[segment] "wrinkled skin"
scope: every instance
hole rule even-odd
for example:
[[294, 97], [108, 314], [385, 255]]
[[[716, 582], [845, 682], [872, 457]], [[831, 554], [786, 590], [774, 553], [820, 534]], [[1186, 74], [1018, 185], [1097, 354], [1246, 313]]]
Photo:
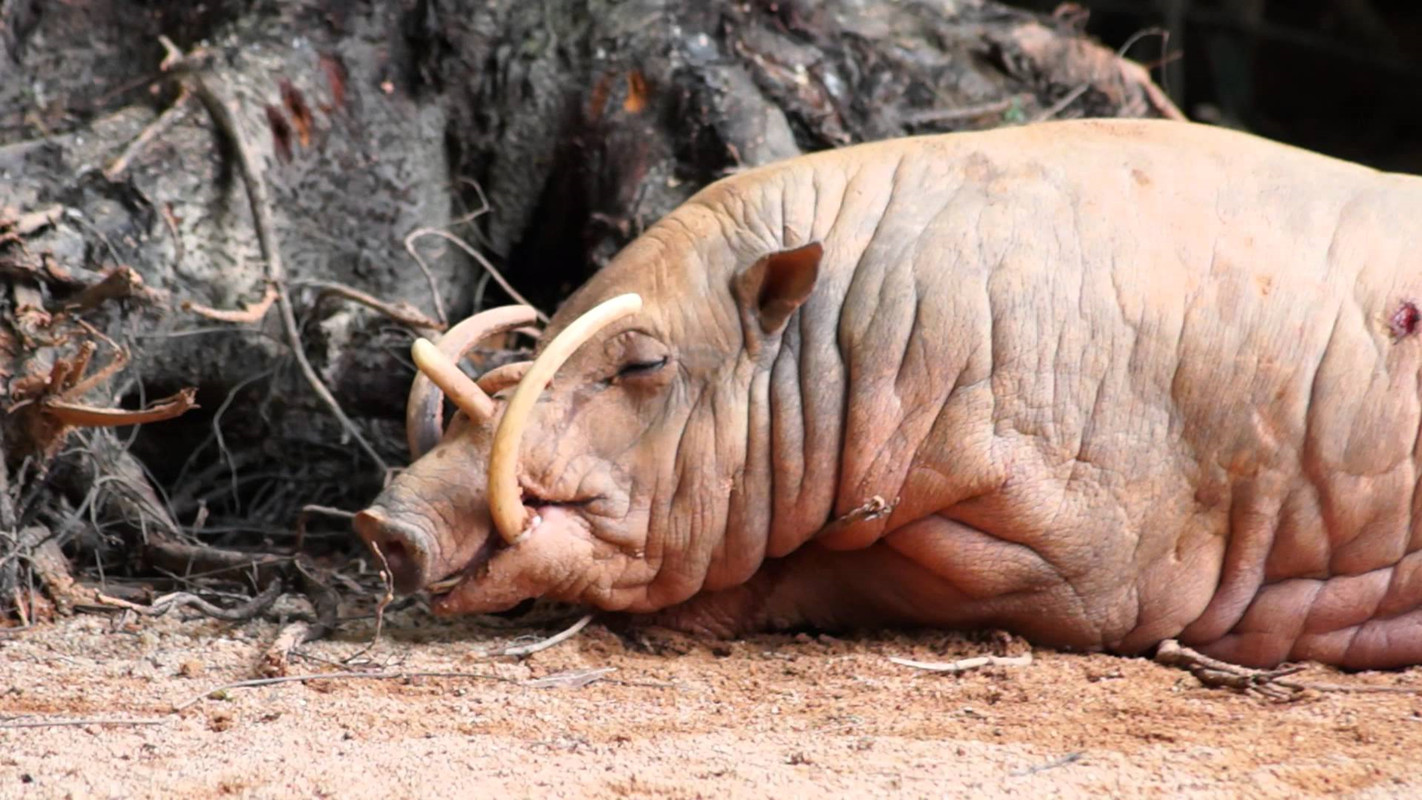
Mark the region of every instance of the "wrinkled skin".
[[1171, 636], [1215, 656], [1255, 666], [1305, 658], [1360, 668], [1422, 663], [1422, 542], [1418, 492], [1422, 269], [1422, 179], [1387, 175], [1222, 130], [1165, 122], [1097, 120], [888, 142], [801, 157], [712, 184], [632, 244], [560, 309], [544, 340], [597, 302], [624, 292], [640, 292], [646, 306], [584, 344], [540, 398], [523, 442], [518, 481], [543, 523], [515, 546], [493, 545], [483, 491], [490, 431], [455, 422], [440, 445], [405, 472], [357, 526], [368, 540], [402, 529], [404, 547], [429, 557], [402, 561], [407, 590], [456, 573], [466, 579], [434, 602], [439, 613], [490, 611], [537, 595], [653, 615], [658, 623], [720, 635], [806, 624], [826, 628], [899, 624], [1008, 628], [1046, 645], [1137, 653]]

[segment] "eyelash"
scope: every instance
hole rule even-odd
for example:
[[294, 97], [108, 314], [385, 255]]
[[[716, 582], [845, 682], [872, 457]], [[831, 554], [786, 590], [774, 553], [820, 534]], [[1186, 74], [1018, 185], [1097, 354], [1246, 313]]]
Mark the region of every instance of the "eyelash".
[[617, 377], [623, 378], [649, 374], [658, 370], [665, 366], [668, 361], [666, 356], [656, 361], [642, 362], [634, 362], [627, 364], [620, 368]]

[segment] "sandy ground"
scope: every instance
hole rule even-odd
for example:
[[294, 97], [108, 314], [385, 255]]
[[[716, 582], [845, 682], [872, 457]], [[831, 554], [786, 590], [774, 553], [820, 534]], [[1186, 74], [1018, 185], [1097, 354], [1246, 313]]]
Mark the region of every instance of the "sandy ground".
[[[204, 696], [213, 686], [253, 677], [256, 659], [278, 629], [267, 622], [237, 626], [205, 620], [145, 619], [116, 630], [112, 619], [90, 615], [19, 633], [0, 633], [0, 797], [697, 797], [835, 796], [1176, 797], [1421, 796], [1422, 698], [1409, 694], [1314, 694], [1284, 705], [1201, 687], [1193, 676], [1143, 660], [1038, 651], [1030, 667], [992, 668], [951, 677], [894, 665], [888, 655], [934, 660], [1027, 649], [1008, 637], [886, 633], [848, 638], [768, 636], [727, 643], [693, 641], [669, 635], [622, 636], [594, 623], [569, 641], [521, 660], [482, 658], [477, 651], [528, 632], [435, 622], [414, 609], [394, 615], [382, 640], [361, 659], [389, 669], [458, 672], [481, 676], [296, 682]], [[307, 645], [294, 671], [331, 671], [369, 643], [371, 628], [355, 625], [334, 640]], [[1422, 686], [1422, 672], [1342, 675], [1316, 667], [1303, 675], [1308, 680]], [[18, 728], [15, 724], [78, 719], [158, 719], [158, 724]]]

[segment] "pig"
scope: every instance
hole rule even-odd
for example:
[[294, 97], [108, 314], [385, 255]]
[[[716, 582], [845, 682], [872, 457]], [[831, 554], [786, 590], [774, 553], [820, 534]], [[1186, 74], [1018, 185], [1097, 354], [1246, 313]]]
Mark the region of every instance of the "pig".
[[[1422, 415], [1422, 178], [1376, 171], [1229, 130], [1182, 122], [1090, 119], [883, 141], [798, 157], [720, 179], [646, 230], [568, 299], [543, 331], [535, 359], [471, 381], [454, 364], [474, 340], [532, 322], [532, 309], [513, 307], [477, 314], [435, 343], [418, 341], [409, 420], [413, 462], [354, 522], [358, 535], [384, 556], [401, 592], [428, 591], [436, 614], [497, 612], [533, 596], [586, 605], [713, 637], [805, 627], [823, 630], [896, 626], [1009, 629], [1042, 646], [1137, 655], [1171, 638], [1211, 656], [1251, 667], [1304, 659], [1358, 669], [1422, 663], [1422, 496], [1417, 492]], [[443, 394], [460, 410], [441, 432]]]

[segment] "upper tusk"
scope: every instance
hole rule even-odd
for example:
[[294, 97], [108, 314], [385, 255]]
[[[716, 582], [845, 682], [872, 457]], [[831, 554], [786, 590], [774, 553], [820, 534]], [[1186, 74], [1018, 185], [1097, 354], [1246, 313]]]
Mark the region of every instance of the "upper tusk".
[[492, 396], [509, 387], [517, 384], [523, 377], [533, 362], [529, 361], [522, 361], [503, 365], [490, 370], [481, 375], [477, 382], [480, 388], [488, 395]]
[[533, 404], [561, 366], [579, 347], [612, 322], [640, 310], [644, 304], [638, 294], [624, 294], [605, 301], [579, 316], [554, 338], [532, 364], [518, 384], [496, 429], [491, 448], [488, 476], [489, 483], [488, 502], [495, 527], [509, 544], [515, 544], [526, 534], [530, 521], [524, 508], [516, 473], [522, 436]]
[[[456, 364], [467, 351], [488, 337], [528, 325], [537, 318], [538, 312], [529, 306], [506, 306], [485, 311], [465, 319], [446, 332], [437, 342], [438, 351], [449, 361]], [[443, 434], [443, 389], [421, 370], [412, 384], [406, 407], [407, 439], [412, 458], [417, 459], [436, 445]], [[482, 409], [485, 404], [473, 400]], [[488, 408], [492, 408], [492, 401], [488, 401]], [[460, 407], [469, 413], [461, 403]]]
[[427, 377], [459, 408], [475, 423], [491, 420], [495, 409], [492, 399], [452, 361], [427, 339], [417, 338], [412, 346], [412, 357], [420, 372]]

